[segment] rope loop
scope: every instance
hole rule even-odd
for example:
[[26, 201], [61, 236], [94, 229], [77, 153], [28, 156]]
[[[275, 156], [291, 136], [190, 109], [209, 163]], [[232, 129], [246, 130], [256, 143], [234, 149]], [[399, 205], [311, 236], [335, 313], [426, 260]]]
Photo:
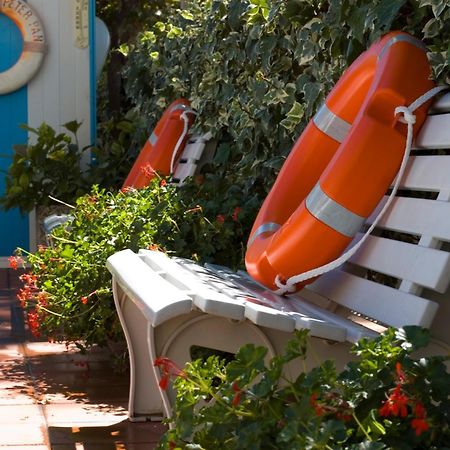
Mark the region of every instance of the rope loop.
[[410, 109], [409, 107], [403, 106], [399, 106], [395, 108], [394, 112], [394, 116], [396, 116], [400, 114], [404, 114], [403, 115], [399, 120], [404, 123], [414, 125], [416, 122], [416, 117]]
[[180, 118], [184, 121], [183, 131], [178, 140], [173, 150], [170, 165], [170, 173], [173, 174], [175, 170], [175, 161], [177, 153], [185, 138], [189, 130], [189, 119], [188, 114], [198, 115], [195, 111], [189, 108], [181, 113]]

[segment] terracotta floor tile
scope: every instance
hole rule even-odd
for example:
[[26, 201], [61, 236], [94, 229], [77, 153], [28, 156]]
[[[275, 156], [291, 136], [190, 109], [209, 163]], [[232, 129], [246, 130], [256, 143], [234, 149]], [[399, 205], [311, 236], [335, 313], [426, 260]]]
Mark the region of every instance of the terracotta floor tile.
[[72, 371], [68, 372], [60, 371], [52, 372], [50, 367], [45, 370], [36, 371], [33, 366], [31, 370], [36, 380], [39, 385], [50, 389], [54, 387], [58, 390], [62, 387], [78, 389], [84, 387], [93, 387], [105, 385], [112, 386], [128, 386], [129, 380], [129, 375], [113, 373], [111, 367], [108, 371], [104, 370], [102, 371], [86, 370]]
[[51, 403], [120, 403], [125, 403], [128, 401], [129, 389], [127, 385], [114, 386], [102, 384], [102, 385], [95, 384], [95, 385], [88, 386], [81, 384], [70, 386], [60, 387], [60, 389], [54, 389], [47, 387], [46, 388], [38, 387], [38, 392], [42, 399], [46, 404]]
[[94, 444], [98, 445], [103, 444], [115, 444], [116, 446], [133, 443], [135, 444], [154, 443], [159, 442], [161, 436], [167, 428], [160, 423], [149, 422], [141, 423], [132, 423], [128, 421], [123, 421], [107, 427], [49, 427], [49, 438], [52, 445], [59, 444], [68, 444], [77, 442]]
[[30, 358], [29, 360], [33, 374], [38, 375], [41, 373], [64, 373], [77, 372], [75, 373], [84, 372], [100, 372], [104, 371], [111, 375], [112, 368], [109, 361], [97, 361], [79, 360], [75, 359], [64, 362], [55, 362], [45, 357], [40, 358]]
[[2, 361], [0, 364], [0, 379], [12, 381], [21, 383], [25, 379], [29, 379], [30, 373], [24, 359], [20, 358], [14, 359], [10, 359], [6, 361]]
[[12, 405], [0, 405], [0, 422], [2, 425], [9, 424], [26, 424], [27, 426], [30, 424], [39, 424], [44, 422], [44, 418], [42, 413], [42, 409], [40, 405], [32, 405], [28, 404], [22, 405], [14, 404]]
[[76, 346], [70, 344], [67, 348], [64, 343], [34, 342], [28, 342], [24, 344], [25, 354], [33, 360], [41, 358], [42, 359], [54, 363], [60, 363], [78, 361], [87, 362], [85, 361], [96, 362], [111, 361], [111, 355], [107, 349], [95, 347], [83, 354]]
[[8, 270], [10, 269], [1, 268], [0, 271], [0, 288], [7, 288], [9, 285], [9, 281]]
[[17, 381], [5, 380], [1, 379], [0, 382], [0, 405], [19, 405], [32, 404], [36, 403], [36, 399], [35, 392], [32, 381], [27, 379]]
[[0, 346], [0, 363], [8, 362], [12, 362], [18, 360], [23, 360], [23, 346], [20, 344], [13, 343], [9, 344], [4, 344]]
[[32, 423], [27, 423], [25, 429], [24, 424], [12, 424], [2, 425], [2, 431], [0, 434], [0, 449], [3, 450], [3, 446], [16, 446], [16, 450], [22, 450], [26, 448], [26, 446], [40, 445], [45, 447], [46, 439], [46, 428], [44, 424]]
[[109, 426], [127, 418], [127, 403], [111, 405], [113, 404], [92, 404], [70, 403], [64, 404], [60, 403], [43, 405], [44, 413], [48, 426]]

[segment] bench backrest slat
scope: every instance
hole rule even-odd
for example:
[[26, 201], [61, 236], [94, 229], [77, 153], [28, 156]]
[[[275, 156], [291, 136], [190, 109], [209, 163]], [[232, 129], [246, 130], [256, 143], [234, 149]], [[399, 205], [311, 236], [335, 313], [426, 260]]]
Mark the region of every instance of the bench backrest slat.
[[414, 148], [423, 148], [446, 149], [450, 147], [450, 128], [448, 125], [450, 122], [450, 113], [437, 115], [427, 117], [427, 119], [415, 141]]
[[397, 327], [405, 325], [419, 325], [429, 327], [437, 310], [437, 304], [415, 295], [400, 291], [390, 287], [337, 270], [330, 273], [320, 278], [308, 288], [318, 294], [352, 310], [383, 323]]
[[403, 179], [401, 183], [401, 188], [414, 190], [439, 192], [441, 190], [446, 190], [450, 189], [450, 155], [431, 155], [429, 156], [411, 156]]
[[[414, 235], [425, 235], [446, 241], [450, 241], [450, 202], [447, 202], [417, 198], [397, 197], [394, 201], [390, 209], [380, 221], [378, 226], [382, 228]], [[380, 204], [376, 211], [368, 218], [367, 223], [372, 224], [374, 218], [383, 204]]]
[[355, 254], [349, 261], [367, 269], [375, 271], [389, 275], [398, 279], [411, 281], [421, 286], [433, 289], [439, 292], [445, 292], [449, 283], [448, 273], [450, 273], [450, 253], [436, 249], [428, 248], [413, 244], [396, 240], [370, 236], [367, 240], [362, 249]]

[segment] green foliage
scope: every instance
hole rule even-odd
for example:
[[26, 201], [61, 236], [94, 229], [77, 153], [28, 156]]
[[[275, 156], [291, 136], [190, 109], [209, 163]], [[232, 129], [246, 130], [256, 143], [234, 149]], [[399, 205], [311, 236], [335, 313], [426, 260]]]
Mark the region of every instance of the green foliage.
[[110, 34], [111, 48], [104, 72], [99, 84], [100, 107], [98, 112], [102, 121], [107, 120], [113, 117], [117, 120], [122, 112], [128, 108], [126, 98], [123, 94], [121, 71], [124, 61], [120, 48], [125, 48], [134, 40], [136, 36], [143, 28], [151, 26], [158, 21], [166, 19], [166, 13], [172, 7], [179, 4], [179, 0], [154, 0], [150, 1], [144, 0], [96, 0], [96, 14], [105, 21]]
[[87, 148], [80, 149], [76, 137], [80, 124], [74, 121], [62, 125], [66, 130], [72, 134], [73, 138], [65, 133], [58, 133], [48, 125], [44, 123], [37, 129], [24, 126], [29, 133], [36, 135], [36, 141], [28, 145], [16, 145], [12, 163], [7, 172], [5, 194], [0, 199], [0, 205], [6, 209], [18, 207], [22, 213], [30, 212], [36, 205], [49, 205], [52, 201], [48, 196], [53, 196], [64, 202], [72, 202], [79, 196], [87, 192], [90, 186], [86, 173], [82, 171], [81, 167], [83, 156]]
[[123, 116], [118, 120], [111, 118], [98, 123], [97, 129], [98, 135], [96, 146], [91, 151], [93, 161], [89, 170], [90, 185], [95, 184], [108, 189], [120, 188], [129, 172], [143, 145], [142, 144], [148, 137], [146, 122], [145, 118], [137, 113], [135, 110], [131, 109]]
[[[32, 330], [58, 340], [78, 341], [87, 346], [95, 343], [103, 345], [108, 341], [122, 340], [120, 327], [113, 303], [110, 274], [106, 268], [106, 260], [110, 255], [127, 248], [137, 252], [141, 248], [161, 249], [169, 253], [203, 262], [212, 260], [232, 266], [238, 265], [242, 260], [243, 223], [253, 219], [254, 212], [238, 207], [238, 203], [215, 205], [212, 199], [202, 201], [201, 192], [207, 182], [189, 185], [184, 188], [176, 188], [164, 179], [155, 178], [148, 187], [140, 190], [126, 189], [114, 194], [94, 186], [90, 194], [80, 197], [71, 212], [73, 220], [65, 226], [56, 227], [52, 233], [52, 247], [41, 247], [35, 254], [27, 254], [30, 272], [23, 277], [24, 286], [18, 296], [29, 315], [29, 323]], [[217, 209], [221, 211], [219, 217], [209, 215]], [[237, 196], [233, 202], [240, 201]]]
[[[162, 21], [140, 35], [139, 43], [129, 49], [125, 72], [126, 88], [131, 100], [153, 126], [165, 107], [175, 98], [182, 96], [190, 99], [198, 114], [196, 128], [211, 132], [220, 140], [216, 158], [208, 169], [210, 174], [244, 190], [259, 195], [259, 202], [266, 195], [293, 143], [347, 66], [380, 35], [392, 29], [403, 29], [423, 40], [430, 50], [430, 58], [436, 78], [446, 82], [450, 57], [448, 43], [450, 39], [450, 4], [445, 0], [274, 0], [270, 1], [242, 0], [190, 0], [185, 10], [172, 12], [167, 21]], [[222, 198], [232, 197], [232, 193], [224, 189]]]
[[437, 356], [415, 359], [410, 354], [428, 343], [428, 331], [416, 327], [406, 327], [399, 330], [389, 329], [377, 339], [360, 341], [351, 351], [359, 358], [338, 374], [332, 361], [327, 361], [308, 372], [302, 373], [294, 380], [286, 379], [283, 374], [284, 365], [296, 359], [305, 360], [308, 337], [307, 331], [297, 332], [283, 355], [274, 357], [267, 363], [267, 349], [250, 344], [241, 348], [232, 362], [227, 363], [214, 356], [187, 364], [184, 371], [171, 371], [176, 377], [174, 384], [177, 392], [174, 416], [168, 421], [171, 427], [160, 443], [159, 449], [208, 449], [219, 448], [228, 450], [287, 449], [344, 449], [348, 450], [367, 449], [375, 450], [446, 449], [450, 438], [450, 374], [446, 372], [445, 364], [450, 358]]

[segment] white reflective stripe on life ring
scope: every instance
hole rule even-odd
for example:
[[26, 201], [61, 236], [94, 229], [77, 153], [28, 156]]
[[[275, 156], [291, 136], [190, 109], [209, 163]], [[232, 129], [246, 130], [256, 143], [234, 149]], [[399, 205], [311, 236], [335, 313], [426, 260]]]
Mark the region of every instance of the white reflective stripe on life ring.
[[0, 12], [10, 18], [18, 27], [22, 34], [23, 42], [23, 50], [16, 64], [7, 70], [0, 73], [0, 95], [9, 93], [14, 91], [26, 84], [37, 72], [42, 64], [46, 49], [46, 45], [44, 29], [38, 16], [31, 6], [21, 0], [0, 0]]

